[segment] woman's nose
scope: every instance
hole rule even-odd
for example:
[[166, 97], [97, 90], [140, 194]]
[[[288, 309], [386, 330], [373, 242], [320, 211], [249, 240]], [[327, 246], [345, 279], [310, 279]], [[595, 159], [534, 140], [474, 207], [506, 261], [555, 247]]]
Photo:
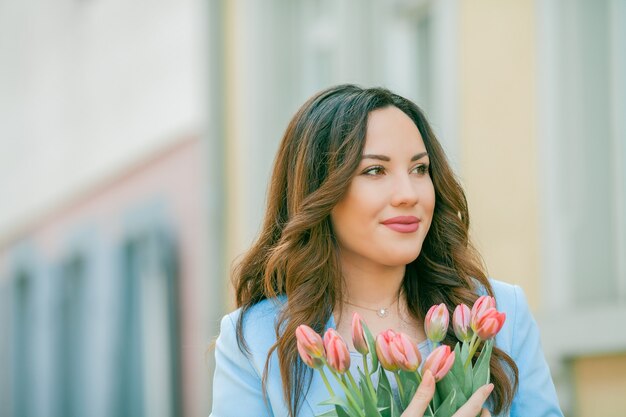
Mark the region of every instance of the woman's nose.
[[417, 188], [417, 184], [414, 183], [409, 175], [399, 175], [394, 181], [391, 202], [392, 206], [399, 206], [403, 205], [412, 206], [418, 203], [419, 197]]

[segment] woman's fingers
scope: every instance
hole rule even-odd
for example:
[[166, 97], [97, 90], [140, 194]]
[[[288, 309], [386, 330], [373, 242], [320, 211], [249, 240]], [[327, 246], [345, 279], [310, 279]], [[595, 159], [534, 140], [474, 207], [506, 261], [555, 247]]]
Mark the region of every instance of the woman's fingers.
[[435, 392], [435, 382], [431, 372], [427, 370], [422, 377], [422, 381], [408, 406], [402, 414], [401, 417], [423, 417], [424, 413], [428, 406]]
[[[401, 416], [402, 417], [423, 417], [424, 414], [434, 394], [435, 388], [435, 382], [431, 372], [428, 369], [423, 376], [423, 379], [410, 403]], [[480, 417], [491, 417], [490, 412], [482, 406], [494, 388], [493, 384], [487, 384], [478, 389], [462, 407], [455, 413], [453, 417], [474, 417], [480, 413]]]
[[484, 403], [494, 388], [493, 384], [490, 383], [479, 388], [457, 412], [452, 417], [474, 417], [480, 413], [480, 417], [487, 417], [491, 416], [488, 410], [482, 408]]

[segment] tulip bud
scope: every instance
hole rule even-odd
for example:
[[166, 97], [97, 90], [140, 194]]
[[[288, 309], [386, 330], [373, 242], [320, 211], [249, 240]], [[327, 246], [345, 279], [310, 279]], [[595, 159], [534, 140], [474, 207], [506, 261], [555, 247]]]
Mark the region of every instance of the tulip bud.
[[465, 342], [470, 341], [473, 335], [473, 332], [470, 326], [470, 310], [468, 306], [464, 304], [459, 304], [455, 309], [453, 315], [453, 329], [456, 336], [460, 341]]
[[416, 344], [412, 342], [408, 336], [402, 333], [397, 333], [393, 338], [389, 346], [394, 363], [402, 370], [412, 372], [417, 370], [421, 361], [421, 355]]
[[333, 329], [329, 328], [325, 333], [323, 341], [326, 353], [327, 363], [330, 369], [342, 374], [348, 370], [350, 366], [350, 355], [347, 346], [341, 336]]
[[427, 337], [433, 342], [437, 343], [442, 341], [445, 337], [448, 328], [449, 320], [449, 313], [445, 304], [441, 302], [441, 304], [432, 306], [427, 313], [424, 326]]
[[324, 347], [322, 339], [320, 335], [307, 325], [301, 325], [297, 327], [295, 332], [297, 341], [299, 343], [309, 356], [316, 358], [322, 358], [324, 355]]
[[361, 317], [356, 312], [353, 314], [352, 325], [352, 336], [353, 344], [356, 350], [363, 355], [369, 354], [369, 350], [363, 328]]
[[390, 345], [395, 337], [395, 332], [390, 329], [379, 334], [376, 338], [375, 344], [376, 348], [376, 352], [378, 359], [380, 363], [383, 368], [389, 371], [394, 372], [398, 371], [399, 367], [392, 355]]
[[479, 338], [484, 341], [492, 338], [499, 332], [503, 325], [506, 317], [505, 313], [498, 312], [495, 308], [491, 308], [486, 311], [480, 316], [476, 325], [476, 333]]
[[496, 303], [494, 298], [490, 296], [485, 295], [478, 298], [474, 304], [471, 310], [471, 317], [470, 322], [472, 330], [475, 332], [477, 327], [476, 325], [478, 320], [482, 314], [489, 309], [496, 307]]
[[297, 343], [297, 348], [300, 356], [304, 363], [310, 367], [315, 369], [320, 368], [325, 364], [322, 358], [318, 358], [310, 356], [307, 351], [299, 341]]
[[453, 365], [455, 358], [455, 353], [446, 345], [441, 345], [432, 351], [424, 363], [422, 371], [422, 376], [429, 369], [437, 383], [439, 381], [446, 375]]

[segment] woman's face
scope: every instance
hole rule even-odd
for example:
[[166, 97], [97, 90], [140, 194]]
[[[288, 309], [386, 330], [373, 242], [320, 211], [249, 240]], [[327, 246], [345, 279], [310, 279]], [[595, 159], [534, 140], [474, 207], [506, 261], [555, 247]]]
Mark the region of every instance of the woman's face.
[[431, 224], [435, 203], [434, 187], [429, 174], [429, 160], [423, 140], [417, 127], [407, 115], [396, 107], [387, 107], [373, 111], [369, 115], [364, 150], [361, 161], [344, 197], [331, 211], [331, 221], [340, 249], [342, 260], [357, 264], [372, 263], [387, 266], [406, 265], [417, 258]]

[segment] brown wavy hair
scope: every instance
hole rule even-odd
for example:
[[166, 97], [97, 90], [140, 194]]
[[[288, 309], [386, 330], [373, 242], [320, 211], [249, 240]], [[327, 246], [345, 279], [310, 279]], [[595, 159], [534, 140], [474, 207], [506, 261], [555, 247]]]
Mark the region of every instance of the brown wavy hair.
[[[482, 286], [488, 294], [493, 295], [482, 259], [469, 240], [469, 213], [464, 191], [452, 171], [443, 150], [420, 108], [410, 101], [383, 88], [364, 89], [354, 85], [338, 85], [320, 92], [311, 98], [298, 110], [286, 129], [276, 157], [267, 200], [267, 208], [261, 232], [257, 240], [234, 269], [233, 277], [237, 306], [242, 309], [237, 326], [237, 341], [242, 352], [249, 353], [243, 334], [243, 319], [248, 310], [263, 299], [286, 295], [288, 301], [280, 311], [275, 328], [277, 340], [268, 353], [262, 380], [265, 393], [270, 355], [277, 351], [285, 398], [291, 417], [295, 417], [311, 381], [312, 373], [298, 357], [294, 332], [298, 325], [307, 324], [321, 333], [329, 320], [334, 307], [343, 297], [337, 246], [330, 219], [330, 211], [344, 196], [360, 162], [365, 142], [368, 115], [374, 110], [394, 105], [413, 120], [420, 132], [430, 159], [430, 175], [435, 189], [435, 207], [431, 227], [425, 238], [420, 255], [407, 266], [401, 289], [404, 294], [410, 314], [417, 320], [423, 320], [429, 306], [445, 302], [450, 312], [461, 302], [471, 306], [477, 298], [478, 286]], [[518, 384], [518, 372], [514, 361], [500, 349], [494, 348], [491, 363], [491, 381], [495, 386], [491, 396], [493, 411], [497, 414], [509, 408]], [[457, 340], [450, 328], [443, 343], [453, 347]]]

